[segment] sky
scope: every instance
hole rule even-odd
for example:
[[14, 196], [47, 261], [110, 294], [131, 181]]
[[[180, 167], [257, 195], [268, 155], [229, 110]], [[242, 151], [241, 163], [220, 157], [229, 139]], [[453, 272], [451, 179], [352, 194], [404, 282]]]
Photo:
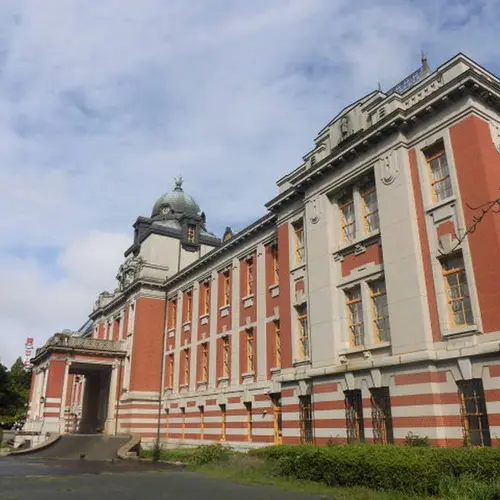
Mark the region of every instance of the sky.
[[1, 0], [0, 13], [0, 361], [8, 366], [23, 352], [26, 336], [33, 337], [38, 348], [56, 331], [79, 328], [86, 320], [98, 295], [104, 289], [114, 290], [117, 270], [132, 239], [132, 225], [139, 214], [149, 216], [155, 199], [173, 187], [173, 177], [182, 174], [185, 188], [207, 214], [208, 229], [220, 235], [227, 225], [238, 231], [265, 213], [264, 204], [277, 194], [276, 180], [300, 165], [318, 131], [346, 105], [378, 87], [388, 89], [419, 67], [422, 48], [434, 68], [461, 51], [498, 75], [500, 0], [153, 0]]

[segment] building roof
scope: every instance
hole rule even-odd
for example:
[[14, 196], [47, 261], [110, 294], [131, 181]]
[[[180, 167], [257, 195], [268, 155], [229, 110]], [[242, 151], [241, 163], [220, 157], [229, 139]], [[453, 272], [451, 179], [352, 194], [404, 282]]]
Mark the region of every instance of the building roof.
[[198, 215], [201, 211], [199, 206], [197, 203], [190, 195], [183, 191], [182, 186], [183, 181], [181, 177], [177, 177], [175, 180], [175, 186], [173, 191], [169, 193], [165, 193], [157, 199], [153, 208], [151, 217], [155, 217], [162, 214], [170, 213], [175, 214]]

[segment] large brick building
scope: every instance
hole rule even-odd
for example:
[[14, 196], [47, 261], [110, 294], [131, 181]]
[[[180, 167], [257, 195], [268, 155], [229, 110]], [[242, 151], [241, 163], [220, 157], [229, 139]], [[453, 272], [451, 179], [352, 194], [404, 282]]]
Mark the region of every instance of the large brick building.
[[348, 106], [320, 131], [300, 166], [278, 181], [279, 194], [267, 204], [268, 214], [236, 234], [228, 229], [221, 241], [207, 230], [205, 216], [177, 178], [174, 190], [157, 200], [150, 217], [139, 217], [134, 225], [135, 239], [118, 274], [118, 289], [100, 294], [89, 321], [80, 332], [56, 334], [35, 355], [27, 431], [42, 437], [48, 432], [140, 433], [146, 445], [158, 438], [169, 447], [221, 441], [240, 448], [270, 444], [359, 440], [400, 443], [409, 432], [430, 438], [435, 445], [494, 445], [500, 428], [500, 217], [490, 211], [476, 224], [477, 209], [500, 194], [500, 80], [461, 54], [431, 72], [424, 58], [421, 68], [388, 92], [377, 90]]

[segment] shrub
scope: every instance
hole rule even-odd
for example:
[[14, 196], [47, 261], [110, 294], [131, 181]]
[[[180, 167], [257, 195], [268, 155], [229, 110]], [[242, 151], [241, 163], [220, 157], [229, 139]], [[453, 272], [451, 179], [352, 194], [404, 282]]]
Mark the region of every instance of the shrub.
[[406, 435], [404, 443], [407, 446], [416, 446], [425, 447], [430, 446], [429, 438], [427, 436], [423, 437], [413, 434], [411, 431]]
[[407, 446], [353, 444], [325, 447], [310, 445], [268, 447], [255, 450], [250, 453], [271, 460], [275, 474], [296, 478], [321, 482], [334, 486], [362, 486], [379, 490], [396, 490], [412, 494], [437, 494], [443, 477], [459, 478], [467, 476], [471, 481], [486, 482], [500, 474], [500, 449], [488, 448], [437, 448], [421, 446]]
[[191, 463], [198, 466], [212, 463], [216, 463], [221, 462], [227, 460], [230, 453], [230, 450], [219, 443], [216, 444], [202, 445], [196, 448], [194, 453], [192, 457]]

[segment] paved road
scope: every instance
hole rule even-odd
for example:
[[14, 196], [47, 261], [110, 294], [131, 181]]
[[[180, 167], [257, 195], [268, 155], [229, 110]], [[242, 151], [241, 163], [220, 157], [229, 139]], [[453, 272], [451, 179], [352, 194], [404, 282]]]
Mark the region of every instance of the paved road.
[[318, 496], [284, 492], [268, 487], [238, 484], [210, 478], [159, 464], [149, 464], [119, 461], [113, 463], [82, 461], [39, 459], [24, 457], [0, 457], [0, 500], [110, 500], [116, 498], [123, 500], [135, 500], [146, 498], [177, 500], [203, 500], [207, 499], [230, 500], [318, 500]]

